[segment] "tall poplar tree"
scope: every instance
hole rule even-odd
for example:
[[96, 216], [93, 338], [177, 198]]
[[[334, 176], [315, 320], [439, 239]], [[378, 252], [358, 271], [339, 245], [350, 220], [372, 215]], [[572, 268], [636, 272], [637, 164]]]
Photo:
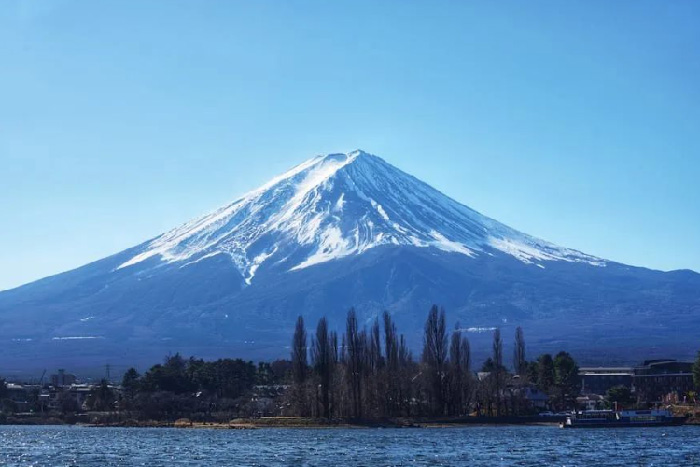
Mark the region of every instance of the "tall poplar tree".
[[306, 379], [308, 366], [307, 353], [307, 335], [305, 330], [303, 317], [299, 316], [297, 320], [293, 337], [291, 358], [292, 362], [293, 379], [296, 384], [303, 384]]
[[429, 382], [429, 393], [432, 404], [433, 415], [443, 415], [445, 410], [445, 392], [446, 366], [448, 347], [448, 340], [445, 322], [445, 313], [444, 309], [438, 310], [437, 305], [433, 305], [430, 310], [425, 326], [423, 357], [423, 363], [425, 364]]
[[312, 364], [315, 372], [319, 379], [320, 383], [322, 414], [323, 418], [330, 418], [330, 387], [332, 374], [334, 363], [334, 359], [332, 356], [332, 342], [329, 333], [327, 319], [324, 317], [319, 320], [317, 327], [316, 334], [312, 344]]
[[352, 415], [357, 418], [361, 418], [363, 413], [362, 400], [362, 381], [365, 368], [366, 348], [365, 350], [366, 338], [366, 333], [359, 333], [355, 308], [352, 308], [347, 312], [345, 340], [347, 348], [346, 374], [352, 405]]
[[503, 349], [500, 329], [497, 328], [494, 332], [492, 346], [492, 358], [494, 365], [494, 377], [496, 397], [496, 415], [501, 416], [501, 404], [504, 379], [503, 362]]
[[519, 325], [516, 329], [515, 336], [514, 351], [513, 366], [515, 373], [521, 377], [526, 376], [527, 370], [527, 364], [525, 352], [525, 343], [524, 334], [522, 329]]
[[305, 385], [308, 374], [308, 360], [307, 337], [303, 317], [299, 316], [297, 320], [293, 337], [291, 357], [292, 363], [292, 371], [293, 385], [291, 393], [291, 401], [297, 413], [303, 416], [307, 415], [308, 408]]
[[547, 393], [549, 393], [554, 385], [555, 380], [554, 365], [552, 357], [550, 354], [543, 354], [538, 358], [537, 365], [537, 385], [539, 389]]

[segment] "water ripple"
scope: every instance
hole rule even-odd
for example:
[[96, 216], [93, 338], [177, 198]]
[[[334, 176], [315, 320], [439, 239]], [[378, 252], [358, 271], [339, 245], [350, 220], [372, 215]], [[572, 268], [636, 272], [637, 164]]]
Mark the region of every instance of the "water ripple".
[[0, 426], [0, 466], [200, 466], [223, 465], [254, 466], [479, 466], [553, 466], [568, 467], [598, 465], [623, 466], [700, 466], [700, 450], [697, 443], [700, 428], [691, 426], [650, 429], [563, 430], [551, 427], [475, 427], [428, 429], [318, 429], [194, 430], [130, 428], [37, 427]]

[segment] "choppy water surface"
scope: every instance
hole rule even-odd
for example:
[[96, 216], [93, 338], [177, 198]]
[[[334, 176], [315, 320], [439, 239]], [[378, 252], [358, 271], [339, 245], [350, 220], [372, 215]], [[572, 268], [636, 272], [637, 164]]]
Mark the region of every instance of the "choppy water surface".
[[161, 429], [0, 426], [0, 466], [101, 466], [134, 465], [161, 466], [185, 465], [190, 466], [234, 465], [249, 466], [280, 466], [284, 465], [317, 466], [325, 465], [344, 466], [451, 465], [487, 466], [506, 465], [538, 466], [542, 465], [561, 466], [623, 465], [646, 466], [700, 466], [700, 426], [641, 429], [563, 430], [553, 427], [479, 427], [416, 429], [263, 429], [253, 430]]

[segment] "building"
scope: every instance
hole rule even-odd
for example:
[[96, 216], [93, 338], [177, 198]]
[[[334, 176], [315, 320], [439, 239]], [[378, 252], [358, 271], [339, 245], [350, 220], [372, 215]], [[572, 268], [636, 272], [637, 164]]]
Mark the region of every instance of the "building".
[[590, 367], [580, 368], [579, 373], [581, 380], [581, 394], [585, 395], [592, 394], [604, 395], [611, 388], [615, 386], [624, 386], [630, 388], [639, 402], [655, 402], [670, 399], [682, 401], [693, 388], [692, 362], [683, 362], [671, 359], [649, 360], [636, 367]]
[[66, 373], [64, 369], [59, 369], [57, 374], [51, 375], [50, 380], [51, 378], [51, 385], [56, 387], [60, 387], [69, 386], [76, 383], [77, 379], [75, 375]]
[[545, 393], [540, 390], [534, 385], [527, 385], [521, 389], [520, 396], [524, 398], [528, 405], [533, 408], [538, 410], [543, 410], [548, 409], [550, 405], [549, 400], [549, 396]]
[[[90, 396], [94, 394], [98, 386], [90, 384], [72, 384], [69, 386], [49, 386], [42, 389], [38, 398], [39, 404], [42, 410], [49, 411], [76, 412], [85, 411], [89, 409], [88, 402]], [[118, 388], [109, 385], [110, 390], [116, 391]]]
[[677, 401], [683, 401], [687, 398], [688, 392], [694, 389], [692, 369], [693, 363], [673, 360], [650, 360], [645, 362], [639, 367], [635, 368], [633, 389], [638, 400], [652, 402], [670, 399]]
[[24, 385], [11, 383], [7, 383], [7, 398], [14, 404], [16, 412], [22, 412], [26, 411], [29, 405], [30, 393], [30, 387]]
[[613, 387], [622, 385], [631, 388], [633, 384], [633, 380], [635, 372], [633, 367], [583, 367], [579, 369], [579, 375], [581, 378], [581, 394], [605, 394], [607, 390]]
[[592, 394], [586, 394], [576, 398], [576, 403], [577, 409], [582, 410], [594, 410], [603, 409], [605, 404], [604, 398], [602, 395]]

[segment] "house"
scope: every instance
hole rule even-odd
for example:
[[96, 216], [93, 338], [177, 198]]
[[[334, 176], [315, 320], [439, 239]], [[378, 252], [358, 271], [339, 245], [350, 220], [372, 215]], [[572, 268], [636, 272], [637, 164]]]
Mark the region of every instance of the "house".
[[538, 410], [545, 409], [549, 408], [549, 396], [545, 393], [533, 385], [528, 385], [520, 389], [520, 394], [527, 402], [530, 406]]
[[580, 396], [576, 398], [576, 405], [579, 410], [596, 410], [604, 408], [604, 396], [595, 394], [585, 394], [587, 395]]

